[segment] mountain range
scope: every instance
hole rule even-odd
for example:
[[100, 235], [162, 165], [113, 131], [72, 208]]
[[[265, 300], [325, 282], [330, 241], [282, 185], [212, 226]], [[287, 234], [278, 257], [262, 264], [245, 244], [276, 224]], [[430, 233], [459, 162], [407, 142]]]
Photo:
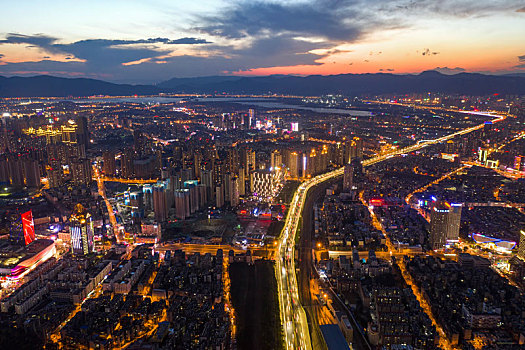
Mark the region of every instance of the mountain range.
[[136, 85], [111, 83], [100, 80], [81, 78], [62, 78], [44, 75], [31, 77], [0, 77], [0, 97], [75, 97], [99, 95], [121, 96], [128, 95], [149, 95], [161, 93], [198, 93], [215, 94], [226, 93], [249, 94], [280, 94], [303, 95], [339, 94], [352, 95], [396, 93], [412, 93], [435, 92], [470, 95], [507, 94], [525, 95], [525, 76], [519, 74], [513, 75], [489, 75], [474, 73], [463, 73], [447, 75], [434, 71], [426, 71], [416, 75], [409, 74], [401, 75], [387, 73], [363, 74], [346, 74], [323, 76], [319, 75], [299, 76], [278, 75], [255, 77], [225, 76], [217, 76], [186, 78], [174, 78], [155, 85]]

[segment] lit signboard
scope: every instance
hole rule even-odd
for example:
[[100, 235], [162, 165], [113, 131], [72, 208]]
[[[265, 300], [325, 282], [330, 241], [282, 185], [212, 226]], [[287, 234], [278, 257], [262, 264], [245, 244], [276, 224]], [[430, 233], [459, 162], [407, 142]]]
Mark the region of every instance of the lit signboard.
[[24, 236], [25, 245], [27, 245], [34, 241], [35, 239], [34, 223], [32, 215], [32, 211], [31, 210], [29, 211], [21, 214], [22, 223]]

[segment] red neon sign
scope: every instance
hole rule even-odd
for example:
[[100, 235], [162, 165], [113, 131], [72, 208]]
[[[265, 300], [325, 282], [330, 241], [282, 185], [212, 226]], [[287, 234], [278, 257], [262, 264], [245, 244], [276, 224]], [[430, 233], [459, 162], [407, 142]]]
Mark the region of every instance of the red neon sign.
[[35, 239], [34, 223], [31, 210], [28, 210], [30, 211], [21, 214], [22, 223], [24, 236], [25, 245], [27, 245], [34, 241]]

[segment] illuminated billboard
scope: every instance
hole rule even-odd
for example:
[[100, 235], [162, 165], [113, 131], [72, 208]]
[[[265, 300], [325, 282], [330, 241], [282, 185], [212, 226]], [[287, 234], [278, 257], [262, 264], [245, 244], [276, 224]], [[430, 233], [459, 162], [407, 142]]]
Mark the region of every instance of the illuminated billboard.
[[22, 224], [23, 228], [24, 238], [25, 245], [27, 245], [34, 241], [35, 239], [34, 223], [31, 210], [21, 214]]

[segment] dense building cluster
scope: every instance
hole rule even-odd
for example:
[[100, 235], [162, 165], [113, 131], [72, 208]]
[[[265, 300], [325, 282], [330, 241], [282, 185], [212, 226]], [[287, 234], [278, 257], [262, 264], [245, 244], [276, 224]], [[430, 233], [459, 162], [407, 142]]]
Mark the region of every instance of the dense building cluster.
[[468, 349], [476, 342], [482, 342], [485, 349], [518, 349], [525, 341], [524, 325], [525, 295], [490, 268], [490, 261], [479, 257], [466, 254], [460, 254], [458, 262], [429, 257], [424, 258], [416, 257], [407, 260], [407, 267], [415, 282], [431, 305], [432, 311], [452, 344], [457, 344], [463, 348]]

